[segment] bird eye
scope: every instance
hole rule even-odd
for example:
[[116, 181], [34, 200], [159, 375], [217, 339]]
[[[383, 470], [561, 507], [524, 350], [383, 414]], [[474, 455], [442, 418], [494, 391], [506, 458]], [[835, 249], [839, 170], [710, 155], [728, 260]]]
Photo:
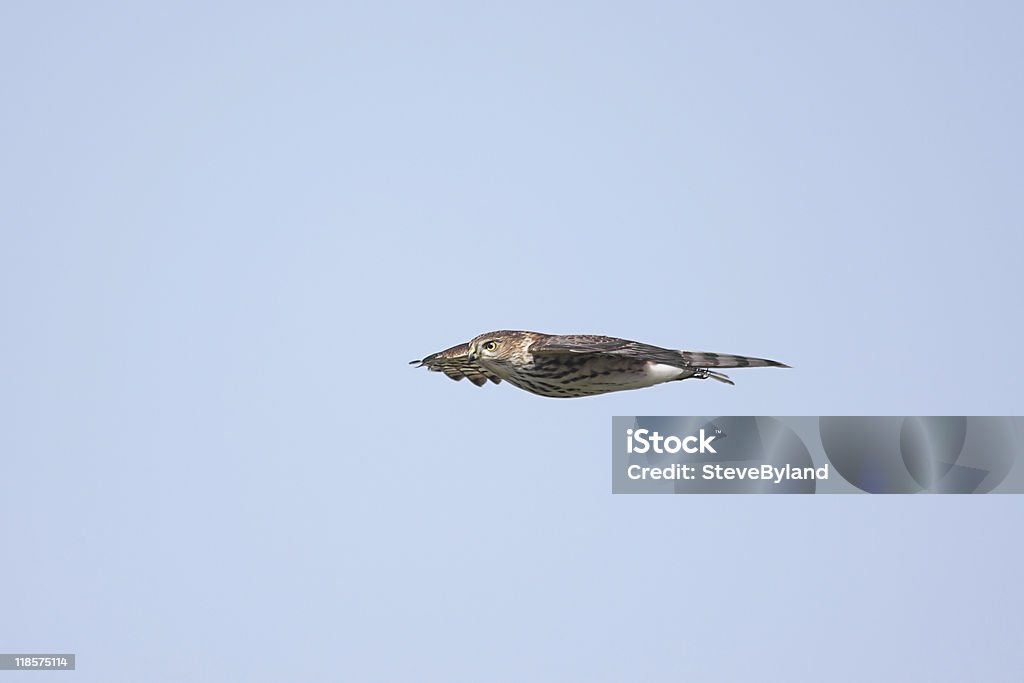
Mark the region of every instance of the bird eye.
[[497, 342], [492, 340], [485, 343], [482, 347], [484, 351], [491, 352], [495, 351], [498, 345]]

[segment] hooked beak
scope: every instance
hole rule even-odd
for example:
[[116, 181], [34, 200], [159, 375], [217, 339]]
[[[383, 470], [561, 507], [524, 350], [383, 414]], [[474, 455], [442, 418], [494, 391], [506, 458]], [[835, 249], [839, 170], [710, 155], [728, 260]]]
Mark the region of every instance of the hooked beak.
[[467, 358], [470, 362], [474, 362], [477, 360], [478, 356], [474, 351], [470, 351], [467, 357]]

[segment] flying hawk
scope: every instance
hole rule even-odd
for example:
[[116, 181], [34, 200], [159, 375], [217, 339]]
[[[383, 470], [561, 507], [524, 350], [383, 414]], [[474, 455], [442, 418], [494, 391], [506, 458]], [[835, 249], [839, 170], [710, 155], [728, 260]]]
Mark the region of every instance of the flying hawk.
[[716, 380], [734, 385], [728, 376], [711, 368], [774, 367], [790, 367], [777, 361], [727, 354], [674, 350], [614, 337], [590, 335], [552, 335], [527, 331], [496, 331], [480, 335], [470, 341], [430, 355], [411, 364], [441, 372], [455, 380], [466, 379], [480, 387], [489, 380], [496, 384], [503, 380], [537, 395], [560, 398], [579, 397], [647, 387], [666, 382], [692, 378]]

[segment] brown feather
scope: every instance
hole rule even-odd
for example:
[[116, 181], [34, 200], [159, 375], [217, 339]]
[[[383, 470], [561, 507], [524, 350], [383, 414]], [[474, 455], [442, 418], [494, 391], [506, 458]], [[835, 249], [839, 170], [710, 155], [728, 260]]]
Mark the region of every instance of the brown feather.
[[448, 377], [456, 381], [467, 379], [476, 386], [483, 386], [489, 380], [495, 384], [500, 383], [501, 379], [477, 363], [468, 360], [469, 346], [466, 342], [437, 353], [428, 356], [421, 360], [414, 360], [409, 363], [421, 367], [426, 367], [430, 370], [444, 373]]

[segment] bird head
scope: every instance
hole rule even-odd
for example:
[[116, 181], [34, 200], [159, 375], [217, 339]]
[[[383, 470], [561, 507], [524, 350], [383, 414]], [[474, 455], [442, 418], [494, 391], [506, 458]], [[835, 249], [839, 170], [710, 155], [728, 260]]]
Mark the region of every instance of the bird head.
[[489, 360], [494, 358], [501, 348], [501, 338], [488, 338], [488, 334], [476, 338], [470, 342], [468, 358], [470, 361]]
[[469, 342], [469, 350], [468, 359], [473, 362], [490, 363], [506, 363], [522, 351], [515, 332], [499, 331], [481, 334]]

